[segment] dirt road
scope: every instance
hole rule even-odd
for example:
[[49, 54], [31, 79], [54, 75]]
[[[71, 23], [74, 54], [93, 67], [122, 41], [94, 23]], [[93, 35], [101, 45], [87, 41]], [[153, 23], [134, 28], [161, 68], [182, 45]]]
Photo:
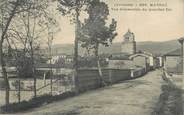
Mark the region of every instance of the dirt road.
[[156, 71], [150, 72], [146, 75], [140, 78], [135, 79], [133, 80], [125, 81], [121, 83], [111, 86], [82, 94], [79, 96], [62, 101], [47, 105], [33, 110], [24, 114], [29, 115], [27, 114], [40, 115], [151, 115], [152, 112], [159, 97], [161, 91], [160, 88], [162, 80], [160, 76], [160, 72], [161, 71], [157, 70]]

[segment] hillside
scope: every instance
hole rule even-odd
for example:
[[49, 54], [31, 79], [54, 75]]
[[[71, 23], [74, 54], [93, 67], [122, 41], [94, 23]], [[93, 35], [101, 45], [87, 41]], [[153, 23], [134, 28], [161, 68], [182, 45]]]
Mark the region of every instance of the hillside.
[[[177, 40], [171, 40], [173, 41], [157, 42], [153, 42], [149, 41], [143, 42], [137, 42], [137, 51], [141, 50], [144, 51], [152, 53], [156, 55], [160, 54], [164, 54], [168, 52], [176, 49], [180, 47], [180, 46]], [[53, 46], [53, 50], [56, 51], [56, 49], [58, 53], [73, 54], [73, 44], [58, 44]], [[115, 53], [119, 53], [121, 50], [121, 43], [114, 43], [109, 47], [105, 47], [101, 46], [100, 49], [100, 53], [110, 54]], [[85, 50], [86, 49], [80, 48], [79, 49], [79, 54], [84, 54]]]
[[176, 40], [171, 40], [173, 41], [159, 42], [138, 42], [137, 45], [137, 49], [139, 50], [143, 50], [149, 52], [150, 52], [157, 55], [158, 54], [164, 54], [171, 51], [176, 49], [180, 47], [180, 45], [178, 41]]

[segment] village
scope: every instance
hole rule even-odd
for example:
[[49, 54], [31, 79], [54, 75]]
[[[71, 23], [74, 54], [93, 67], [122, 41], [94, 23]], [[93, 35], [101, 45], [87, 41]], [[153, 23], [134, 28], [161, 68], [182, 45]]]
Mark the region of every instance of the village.
[[[113, 11], [110, 11], [109, 4], [100, 0], [81, 0], [73, 2], [67, 0], [49, 1], [44, 1], [40, 2], [35, 0], [29, 2], [24, 0], [23, 4], [16, 0], [12, 3], [11, 1], [3, 1], [0, 5], [1, 14], [0, 19], [0, 52], [0, 114], [31, 115], [124, 115], [182, 115], [184, 109], [183, 90], [184, 86], [183, 82], [184, 72], [184, 37], [180, 34], [174, 39], [167, 38], [167, 33], [161, 33], [166, 36], [166, 40], [154, 42], [150, 40], [153, 35], [159, 39], [162, 37], [155, 31], [148, 33], [144, 32], [152, 28], [136, 30], [135, 26], [127, 27], [135, 23], [125, 24], [122, 28], [121, 21], [117, 16], [111, 16]], [[70, 44], [53, 44], [55, 35], [59, 34], [59, 31], [63, 31], [62, 35], [67, 38], [61, 38], [66, 41], [72, 36], [74, 41], [69, 41]], [[65, 22], [67, 18], [70, 23], [66, 23], [59, 24], [63, 21], [58, 22], [58, 14]], [[65, 31], [72, 26], [73, 30], [68, 33]], [[139, 41], [144, 38], [151, 41]], [[83, 18], [82, 13], [86, 13]], [[109, 21], [110, 15], [112, 19]], [[148, 25], [151, 25], [149, 21]], [[59, 29], [60, 27], [65, 29]]]
[[[167, 73], [177, 77], [170, 78], [176, 82], [181, 87], [182, 76], [180, 76], [182, 73], [182, 49], [172, 50], [164, 55], [156, 56], [148, 52], [140, 51], [136, 51], [136, 39], [134, 33], [129, 30], [124, 34], [123, 39], [121, 46], [121, 52], [113, 54], [105, 55], [102, 59], [102, 79], [104, 83], [104, 86], [112, 85], [116, 83], [121, 83], [122, 81], [131, 80], [138, 78], [145, 77], [151, 72], [157, 71], [159, 74], [161, 80], [162, 70], [166, 71]], [[37, 79], [37, 95], [43, 95], [52, 93], [52, 95], [60, 95], [66, 92], [74, 91], [75, 87], [75, 79], [73, 75], [74, 73], [72, 69], [73, 59], [73, 55], [67, 55], [59, 54], [55, 53], [51, 59], [51, 64], [50, 61], [44, 64], [38, 65], [37, 70], [39, 76]], [[101, 87], [101, 84], [98, 70], [93, 63], [90, 65], [85, 65], [90, 63], [90, 61], [84, 61], [78, 71], [78, 84], [80, 92], [84, 92], [96, 89]], [[20, 101], [26, 100], [30, 100], [33, 95], [33, 79], [27, 78], [20, 79], [22, 85], [20, 91], [21, 96], [20, 100], [16, 99], [17, 97], [18, 89], [15, 84], [17, 80], [16, 76], [14, 67], [9, 67], [8, 73], [10, 81], [10, 86], [11, 96], [10, 102], [13, 103]], [[177, 42], [181, 43], [181, 47], [183, 48], [183, 37]], [[51, 85], [50, 73], [52, 70], [52, 90], [50, 89]], [[1, 99], [3, 99], [3, 91], [3, 87], [1, 87]], [[84, 56], [80, 56], [81, 60], [86, 58]], [[148, 76], [152, 78], [154, 81], [154, 76]], [[1, 105], [3, 105], [3, 100], [1, 100]]]
[[[164, 57], [160, 56], [155, 56], [152, 54], [148, 52], [140, 51], [136, 51], [136, 43], [134, 33], [133, 33], [129, 30], [125, 34], [122, 41], [121, 50], [119, 53], [102, 55], [102, 63], [101, 65], [104, 70], [104, 75], [105, 73], [103, 80], [105, 80], [105, 82], [112, 83], [128, 79], [130, 79], [143, 76], [144, 75], [150, 71], [163, 67], [164, 63]], [[36, 67], [40, 77], [38, 78], [38, 89], [40, 88], [39, 87], [48, 88], [50, 84], [49, 72], [53, 71], [53, 80], [58, 82], [53, 83], [55, 85], [57, 84], [56, 88], [61, 86], [58, 86], [59, 82], [62, 85], [63, 76], [68, 76], [72, 77], [73, 57], [75, 56], [71, 55], [61, 54], [57, 53], [57, 49], [56, 51], [52, 57], [48, 62], [40, 64]], [[90, 90], [87, 88], [94, 87], [98, 87], [98, 76], [97, 78], [98, 71], [95, 67], [94, 60], [92, 60], [92, 62], [85, 60], [89, 57], [81, 56], [80, 55], [81, 64], [80, 62], [79, 76], [81, 79], [81, 90], [85, 90], [83, 89]], [[32, 91], [31, 88], [33, 84], [33, 79], [25, 79], [25, 82], [23, 79], [25, 85], [25, 89], [23, 90], [28, 90]], [[16, 73], [16, 69], [13, 67], [9, 67], [9, 73], [10, 79], [16, 79], [16, 74], [12, 73]], [[43, 49], [42, 53], [47, 53], [48, 51]], [[167, 70], [171, 69], [171, 73], [173, 68], [169, 66]], [[177, 67], [174, 71], [178, 70], [178, 64], [176, 63]], [[12, 86], [12, 90], [16, 90], [15, 87]], [[54, 92], [58, 93], [61, 91], [57, 90]], [[70, 78], [71, 83], [73, 78]], [[86, 78], [83, 80], [82, 76]], [[88, 79], [89, 82], [84, 81]], [[62, 90], [64, 89], [60, 88], [58, 89]], [[121, 73], [116, 73], [116, 71]], [[178, 56], [179, 59], [179, 53], [177, 56]], [[50, 61], [51, 59], [51, 63], [50, 65]], [[167, 66], [171, 65], [167, 64]], [[178, 62], [177, 59], [176, 62]], [[74, 84], [69, 84], [72, 85]]]

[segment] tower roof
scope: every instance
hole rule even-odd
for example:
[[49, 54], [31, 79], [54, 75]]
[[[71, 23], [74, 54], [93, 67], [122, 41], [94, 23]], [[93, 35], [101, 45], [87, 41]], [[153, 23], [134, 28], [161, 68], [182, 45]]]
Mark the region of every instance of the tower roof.
[[131, 41], [135, 41], [135, 38], [133, 37], [135, 37], [133, 32], [129, 31], [131, 30], [129, 28], [128, 30], [124, 35], [124, 41], [128, 41], [127, 42]]

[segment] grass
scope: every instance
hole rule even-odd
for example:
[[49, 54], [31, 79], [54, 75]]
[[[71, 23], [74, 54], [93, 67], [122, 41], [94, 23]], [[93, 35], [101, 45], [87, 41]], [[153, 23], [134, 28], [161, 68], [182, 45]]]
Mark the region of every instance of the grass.
[[[21, 91], [21, 101], [27, 101], [31, 99], [32, 97], [33, 99], [34, 92], [32, 91]], [[18, 97], [16, 95], [17, 92], [15, 91], [10, 91], [10, 103], [14, 103], [18, 102]], [[37, 92], [38, 96], [39, 96], [47, 94], [51, 93], [50, 92], [50, 85], [48, 85], [48, 86], [38, 91]], [[71, 90], [70, 89], [70, 86], [67, 90], [65, 86], [61, 86], [57, 87], [57, 84], [53, 84], [53, 89], [59, 91], [63, 92]], [[4, 105], [5, 103], [5, 92], [4, 90], [0, 90], [0, 106]], [[24, 86], [25, 88], [31, 84], [33, 84], [33, 80], [31, 79], [25, 79], [20, 81], [24, 82]], [[39, 79], [37, 79], [37, 89], [39, 89], [39, 88], [44, 86], [44, 84], [43, 80]], [[10, 80], [10, 85], [11, 89], [16, 89], [11, 86], [13, 85], [11, 85], [14, 80], [17, 80], [15, 79], [10, 79], [9, 82]], [[50, 83], [50, 81], [48, 78], [46, 81], [46, 84]]]
[[159, 102], [158, 102], [156, 107], [152, 115], [183, 115], [183, 111], [182, 108], [183, 110], [182, 106], [183, 108], [182, 99], [182, 90], [174, 85], [169, 83], [165, 83], [167, 84], [163, 84], [161, 88], [162, 90], [162, 92], [159, 99]]
[[31, 99], [27, 101], [23, 101], [19, 103], [12, 103], [6, 106], [6, 105], [0, 107], [0, 113], [13, 113], [25, 111], [33, 108], [39, 107], [45, 104], [51, 103], [57, 101], [58, 101], [71, 97], [75, 96], [75, 93], [73, 92], [64, 92], [66, 93], [61, 93], [63, 94], [53, 96], [48, 94], [36, 97]]

